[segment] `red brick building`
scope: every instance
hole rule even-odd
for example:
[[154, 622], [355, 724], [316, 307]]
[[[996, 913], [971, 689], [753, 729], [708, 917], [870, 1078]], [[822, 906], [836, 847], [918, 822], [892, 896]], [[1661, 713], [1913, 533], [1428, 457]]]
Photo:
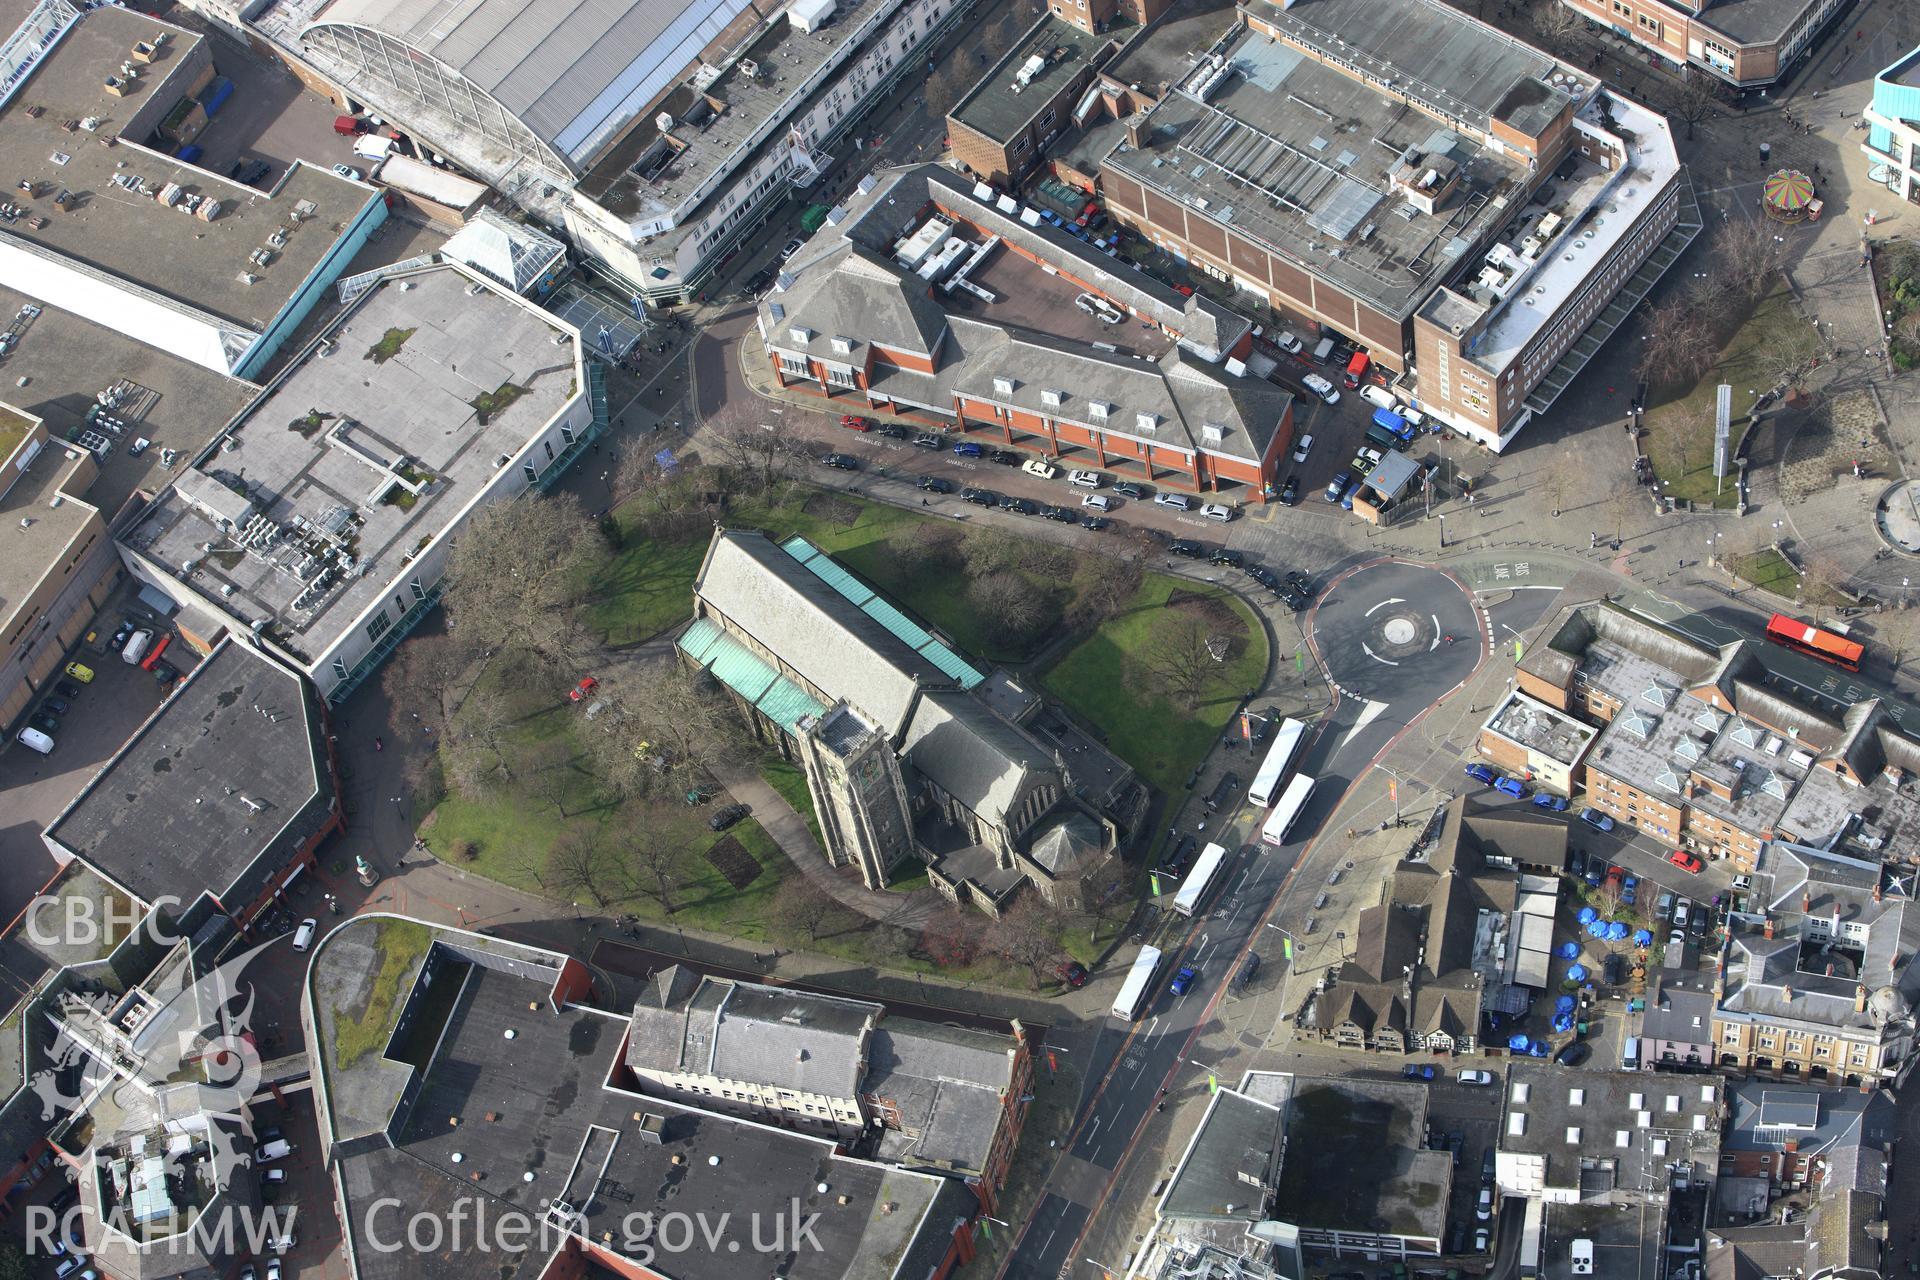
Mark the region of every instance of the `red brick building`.
[[[1281, 386], [1249, 374], [1250, 324], [1205, 299], [1182, 296], [1049, 227], [1028, 223], [1010, 199], [964, 183], [936, 165], [896, 174], [856, 199], [837, 233], [791, 262], [787, 281], [761, 303], [760, 331], [780, 386], [812, 391], [857, 411], [872, 409], [921, 421], [954, 434], [1176, 489], [1257, 502], [1270, 493], [1293, 436], [1292, 398]], [[923, 265], [956, 243], [979, 267], [962, 288], [937, 286]]]

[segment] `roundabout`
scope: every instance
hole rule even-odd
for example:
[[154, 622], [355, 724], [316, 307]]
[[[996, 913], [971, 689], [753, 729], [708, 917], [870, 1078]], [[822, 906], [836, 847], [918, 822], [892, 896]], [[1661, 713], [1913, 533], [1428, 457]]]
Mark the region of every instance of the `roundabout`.
[[1335, 685], [1347, 696], [1385, 704], [1430, 705], [1470, 675], [1485, 651], [1481, 615], [1469, 593], [1452, 576], [1434, 567], [1399, 561], [1384, 561], [1359, 567], [1337, 578], [1323, 595], [1309, 622], [1312, 639]]

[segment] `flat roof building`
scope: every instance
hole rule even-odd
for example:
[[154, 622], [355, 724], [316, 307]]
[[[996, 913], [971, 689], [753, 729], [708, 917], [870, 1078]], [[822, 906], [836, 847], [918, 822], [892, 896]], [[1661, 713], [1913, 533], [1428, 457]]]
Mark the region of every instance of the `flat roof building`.
[[452, 15], [424, 0], [338, 0], [324, 6], [281, 0], [253, 20], [285, 53], [337, 85], [343, 101], [365, 104], [552, 227], [563, 228], [589, 261], [649, 300], [674, 300], [696, 293], [717, 262], [758, 228], [788, 192], [812, 190], [871, 103], [919, 65], [922, 50], [958, 18], [958, 0], [845, 0], [765, 9], [739, 0], [676, 0], [583, 8], [557, 0], [483, 0]]
[[946, 117], [953, 158], [971, 175], [1001, 185], [1022, 177], [1044, 158], [1050, 142], [1069, 127], [1095, 71], [1134, 30], [1126, 24], [1099, 33], [1052, 14], [1042, 16], [960, 99]]
[[1675, 1185], [1711, 1185], [1718, 1167], [1727, 1082], [1718, 1078], [1597, 1070], [1570, 1072], [1554, 1064], [1518, 1062], [1508, 1071], [1494, 1174], [1501, 1195], [1543, 1199], [1551, 1203], [1600, 1202], [1626, 1207], [1662, 1201]]
[[1560, 0], [1575, 14], [1653, 56], [1657, 63], [1681, 72], [1703, 71], [1728, 87], [1750, 94], [1786, 80], [1850, 6], [1842, 0], [1650, 0], [1633, 0], [1611, 7], [1596, 0]]
[[0, 229], [0, 283], [204, 368], [241, 377], [257, 377], [387, 214], [376, 189], [297, 160], [270, 193], [246, 186], [170, 155], [205, 126], [218, 83], [210, 41], [198, 34], [120, 6], [103, 6], [74, 13], [51, 48], [0, 104], [0, 166], [13, 178], [10, 197], [26, 214]]
[[[560, 954], [396, 917], [360, 915], [320, 941], [307, 974], [302, 1011], [313, 1061], [321, 1136], [355, 1273], [367, 1280], [464, 1280], [474, 1269], [470, 1251], [382, 1250], [395, 1200], [410, 1214], [468, 1214], [467, 1221], [515, 1219], [528, 1225], [516, 1242], [501, 1238], [489, 1255], [488, 1272], [513, 1279], [546, 1274], [558, 1254], [571, 1274], [593, 1263], [622, 1276], [650, 1263], [681, 1280], [733, 1280], [756, 1254], [798, 1280], [942, 1275], [954, 1262], [978, 1203], [959, 1181], [838, 1154], [834, 1142], [696, 1109], [642, 1093], [621, 1062], [628, 1019], [584, 1004], [592, 979], [581, 962]], [[742, 1205], [761, 1206], [763, 1234], [757, 1245], [743, 1227], [733, 1249], [700, 1247], [668, 1253], [635, 1218], [670, 1194], [675, 1212], [741, 1222]], [[767, 1215], [795, 1208], [812, 1223], [819, 1249], [773, 1243]], [[370, 986], [397, 974], [397, 997], [369, 1003]], [[370, 1036], [385, 1049], [348, 1049]]]
[[1597, 733], [1592, 726], [1514, 689], [1498, 702], [1480, 729], [1479, 746], [1481, 753], [1507, 771], [1532, 779], [1537, 787], [1562, 796], [1571, 796], [1575, 785], [1583, 778], [1582, 763]]
[[576, 329], [463, 267], [447, 265], [390, 276], [359, 299], [272, 382], [215, 445], [179, 469], [175, 482], [119, 537], [123, 558], [135, 576], [184, 604], [194, 604], [238, 635], [252, 633], [307, 675], [331, 702], [345, 697], [437, 600], [452, 536], [480, 508], [550, 483], [605, 425], [604, 371], [586, 358]]
[[1496, 450], [1550, 402], [1592, 354], [1575, 341], [1611, 316], [1617, 294], [1629, 311], [1699, 227], [1664, 119], [1601, 88], [1595, 78], [1437, 0], [1303, 0], [1289, 5], [1243, 0], [1235, 22], [1192, 61], [1164, 52], [1148, 74], [1177, 87], [1106, 83], [1115, 110], [1127, 110], [1126, 139], [1105, 156], [1099, 183], [1115, 216], [1161, 248], [1278, 312], [1298, 329], [1349, 338], [1368, 349], [1375, 364], [1405, 380], [1416, 405]]
[[42, 837], [58, 861], [81, 861], [145, 907], [193, 901], [204, 891], [243, 929], [275, 899], [285, 885], [313, 863], [318, 845], [345, 825], [343, 802], [324, 709], [303, 677], [242, 641], [229, 638], [180, 680], [170, 695], [49, 824]]

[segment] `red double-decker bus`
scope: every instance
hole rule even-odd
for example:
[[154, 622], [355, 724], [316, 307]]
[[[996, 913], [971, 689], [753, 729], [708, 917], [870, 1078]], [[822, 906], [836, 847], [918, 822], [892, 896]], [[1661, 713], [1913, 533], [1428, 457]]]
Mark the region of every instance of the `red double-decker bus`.
[[1766, 638], [1773, 642], [1849, 671], [1858, 672], [1864, 649], [1862, 645], [1839, 635], [1781, 614], [1773, 614], [1766, 628]]

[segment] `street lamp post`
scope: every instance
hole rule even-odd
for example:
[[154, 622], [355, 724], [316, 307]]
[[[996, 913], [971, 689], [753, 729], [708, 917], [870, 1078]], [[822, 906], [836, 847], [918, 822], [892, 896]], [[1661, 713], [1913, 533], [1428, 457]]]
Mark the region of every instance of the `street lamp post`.
[[1437, 517], [1439, 522], [1439, 547], [1444, 550], [1447, 545], [1445, 527], [1445, 515], [1442, 514]]

